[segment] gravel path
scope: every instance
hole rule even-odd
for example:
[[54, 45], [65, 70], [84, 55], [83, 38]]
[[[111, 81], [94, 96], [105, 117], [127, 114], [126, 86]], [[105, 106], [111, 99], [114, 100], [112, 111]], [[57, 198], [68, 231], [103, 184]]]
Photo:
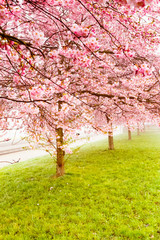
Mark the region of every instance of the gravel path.
[[26, 151], [22, 151], [8, 154], [2, 155], [0, 155], [0, 168], [2, 168], [2, 167], [10, 165], [11, 163], [19, 161], [19, 162], [31, 159], [33, 158], [43, 156], [48, 154], [45, 151], [41, 150], [24, 150]]

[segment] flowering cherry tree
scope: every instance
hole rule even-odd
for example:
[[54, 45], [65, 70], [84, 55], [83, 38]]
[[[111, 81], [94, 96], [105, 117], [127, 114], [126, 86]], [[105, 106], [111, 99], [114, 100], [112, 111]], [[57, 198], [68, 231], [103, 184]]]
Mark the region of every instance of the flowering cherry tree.
[[[159, 10], [158, 1], [138, 1], [134, 0], [122, 1], [118, 0], [105, 2], [101, 0], [87, 2], [83, 0], [33, 1], [29, 0], [15, 1], [8, 1], [0, 0], [0, 6], [1, 21], [0, 28], [0, 74], [1, 78], [0, 87], [1, 112], [3, 127], [7, 128], [6, 118], [23, 119], [23, 123], [30, 132], [34, 134], [37, 141], [42, 137], [50, 144], [54, 135], [56, 139], [57, 163], [57, 176], [64, 175], [64, 134], [71, 134], [74, 129], [88, 123], [97, 129], [94, 119], [94, 113], [99, 112], [107, 118], [109, 124], [119, 121], [126, 122], [133, 118], [133, 112], [137, 117], [146, 111], [152, 116], [159, 115], [159, 64], [156, 60], [156, 53], [159, 42], [157, 22]], [[9, 113], [10, 109], [14, 110]]]

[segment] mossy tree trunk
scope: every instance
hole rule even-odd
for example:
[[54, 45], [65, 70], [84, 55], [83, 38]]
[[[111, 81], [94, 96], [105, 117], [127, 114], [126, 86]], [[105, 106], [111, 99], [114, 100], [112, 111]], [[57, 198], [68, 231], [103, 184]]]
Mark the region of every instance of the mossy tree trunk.
[[[58, 127], [57, 129], [56, 127], [56, 148], [57, 152], [56, 161], [56, 177], [58, 177], [63, 176], [65, 172], [64, 165], [64, 157], [65, 153], [63, 149], [63, 135], [64, 137], [63, 129], [62, 127]], [[60, 101], [58, 101], [58, 111], [61, 111], [62, 106], [62, 102]]]
[[57, 154], [56, 169], [56, 177], [58, 177], [63, 176], [65, 172], [64, 167], [64, 157], [65, 153], [64, 155], [63, 144], [63, 130], [60, 126], [60, 128], [57, 128], [56, 131], [57, 135], [56, 142]]

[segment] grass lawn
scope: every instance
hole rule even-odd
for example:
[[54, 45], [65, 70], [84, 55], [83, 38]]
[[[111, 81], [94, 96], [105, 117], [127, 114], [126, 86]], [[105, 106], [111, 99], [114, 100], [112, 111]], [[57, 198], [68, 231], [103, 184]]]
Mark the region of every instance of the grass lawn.
[[101, 141], [89, 144], [81, 148], [79, 152], [71, 156], [66, 165], [66, 175], [58, 179], [51, 178], [55, 171], [55, 166], [52, 160], [48, 157], [39, 158], [23, 162], [0, 169], [0, 240], [47, 240], [51, 239], [62, 240], [74, 240], [78, 239], [85, 240], [115, 240], [122, 239], [137, 240], [160, 239], [160, 132], [147, 132], [139, 136], [134, 135], [131, 141], [126, 140], [128, 135], [116, 136], [115, 143], [116, 150], [112, 151], [107, 151], [107, 141]]

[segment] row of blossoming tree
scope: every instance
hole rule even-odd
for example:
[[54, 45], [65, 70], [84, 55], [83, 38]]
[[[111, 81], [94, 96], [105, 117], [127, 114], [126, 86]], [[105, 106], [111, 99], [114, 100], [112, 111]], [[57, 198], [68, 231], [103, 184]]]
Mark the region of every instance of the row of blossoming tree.
[[[132, 123], [143, 122], [147, 119], [159, 119], [160, 102], [159, 95], [159, 57], [158, 53], [159, 43], [159, 20], [160, 6], [158, 0], [149, 1], [141, 0], [117, 0], [111, 1], [97, 0], [91, 1], [79, 0], [0, 0], [0, 99], [1, 105], [0, 109], [1, 129], [7, 129], [11, 121], [17, 126], [22, 125], [36, 141], [48, 143], [57, 152], [57, 165], [56, 176], [62, 176], [64, 172], [64, 155], [67, 150], [64, 142], [74, 134], [74, 130], [82, 126], [87, 125], [104, 132], [111, 131], [112, 125], [122, 123], [130, 128]], [[56, 138], [56, 146], [53, 142]]]

